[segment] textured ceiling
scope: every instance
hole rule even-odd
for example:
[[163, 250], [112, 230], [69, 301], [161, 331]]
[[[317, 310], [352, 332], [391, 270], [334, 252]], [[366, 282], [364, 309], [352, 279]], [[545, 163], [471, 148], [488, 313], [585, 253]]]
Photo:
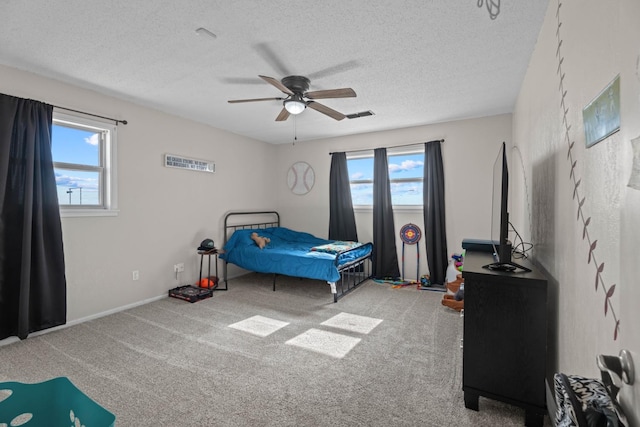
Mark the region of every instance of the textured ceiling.
[[[517, 1], [486, 0], [481, 8], [476, 0], [461, 1], [409, 0], [404, 1], [338, 0], [309, 1], [189, 0], [182, 1], [138, 0], [0, 0], [0, 63], [74, 84], [270, 143], [283, 143], [307, 140], [428, 124], [512, 112], [549, 0]], [[292, 74], [307, 76], [311, 81], [309, 91], [350, 87], [358, 94], [356, 98], [324, 99], [319, 102], [344, 114], [373, 110], [373, 116], [337, 121], [309, 108], [299, 115], [282, 122], [274, 121], [282, 108], [282, 101], [229, 104], [228, 99], [276, 97], [284, 95], [257, 75], [265, 75], [279, 79]], [[485, 4], [501, 4], [499, 16], [492, 20]], [[216, 34], [215, 38], [196, 34], [200, 26]]]

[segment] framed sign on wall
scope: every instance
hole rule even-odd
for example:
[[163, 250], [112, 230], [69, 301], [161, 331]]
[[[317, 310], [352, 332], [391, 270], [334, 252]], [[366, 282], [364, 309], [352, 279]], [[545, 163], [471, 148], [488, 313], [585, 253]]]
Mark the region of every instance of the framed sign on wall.
[[165, 154], [164, 159], [164, 163], [165, 167], [184, 169], [203, 172], [215, 173], [215, 162], [207, 160], [190, 158], [182, 156], [171, 154]]
[[588, 148], [605, 139], [620, 129], [620, 79], [618, 75], [602, 92], [583, 109], [583, 116], [586, 146]]

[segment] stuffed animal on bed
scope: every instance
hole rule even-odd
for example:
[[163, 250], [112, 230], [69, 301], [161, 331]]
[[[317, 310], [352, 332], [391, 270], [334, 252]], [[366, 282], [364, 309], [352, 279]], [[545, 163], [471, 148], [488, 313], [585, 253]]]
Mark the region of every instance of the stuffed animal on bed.
[[260, 249], [263, 249], [269, 242], [270, 244], [270, 238], [261, 236], [259, 236], [257, 232], [253, 232], [250, 237], [256, 244]]

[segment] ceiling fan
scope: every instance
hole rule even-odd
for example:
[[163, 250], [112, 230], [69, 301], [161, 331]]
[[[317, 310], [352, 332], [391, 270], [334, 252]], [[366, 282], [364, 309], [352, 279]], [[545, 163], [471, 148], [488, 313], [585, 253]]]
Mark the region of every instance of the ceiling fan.
[[286, 76], [279, 81], [272, 77], [259, 75], [260, 78], [272, 85], [288, 96], [285, 98], [281, 97], [229, 100], [228, 103], [236, 103], [266, 101], [283, 101], [283, 108], [276, 118], [276, 121], [286, 121], [291, 114], [300, 114], [308, 107], [326, 115], [338, 121], [343, 119], [347, 116], [314, 100], [319, 99], [356, 97], [355, 91], [351, 88], [347, 88], [324, 90], [320, 90], [308, 92], [310, 81], [307, 77], [294, 75]]

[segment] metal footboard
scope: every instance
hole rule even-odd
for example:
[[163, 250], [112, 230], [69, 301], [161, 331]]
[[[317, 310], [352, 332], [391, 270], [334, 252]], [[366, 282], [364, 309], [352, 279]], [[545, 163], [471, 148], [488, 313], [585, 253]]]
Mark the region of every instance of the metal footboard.
[[[340, 273], [340, 280], [335, 284], [334, 301], [335, 302], [371, 277], [372, 273], [372, 251], [370, 251], [368, 255], [339, 266], [340, 258], [354, 250], [361, 250], [363, 247], [359, 247], [341, 253], [336, 259], [336, 264]], [[366, 243], [365, 246], [369, 245], [372, 249], [372, 243]], [[332, 293], [334, 289], [332, 285]]]

